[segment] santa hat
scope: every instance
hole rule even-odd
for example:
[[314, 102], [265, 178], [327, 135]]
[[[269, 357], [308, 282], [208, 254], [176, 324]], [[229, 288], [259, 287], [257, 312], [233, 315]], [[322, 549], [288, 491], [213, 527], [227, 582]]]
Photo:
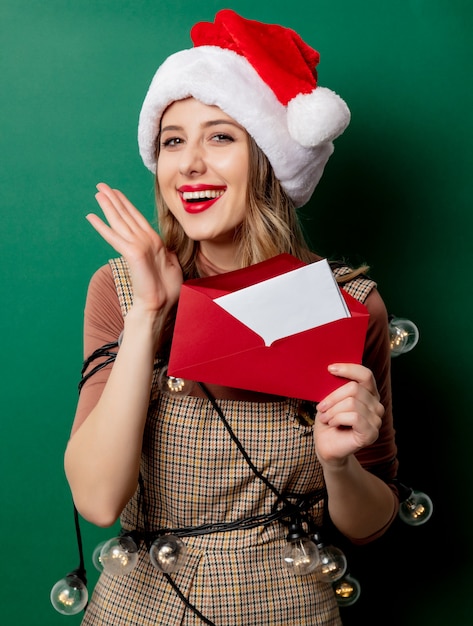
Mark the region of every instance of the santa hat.
[[298, 208], [308, 201], [321, 177], [326, 163], [333, 151], [333, 140], [344, 131], [350, 121], [350, 112], [344, 101], [331, 90], [317, 85], [316, 67], [319, 61], [319, 53], [306, 44], [295, 31], [275, 24], [267, 24], [243, 18], [233, 11], [228, 9], [217, 12], [214, 23], [199, 22], [192, 29], [190, 34], [195, 47], [172, 54], [160, 67], [152, 80], [141, 110], [138, 131], [139, 148], [144, 164], [154, 173], [156, 168], [155, 141], [159, 131], [161, 116], [171, 102], [192, 96], [205, 104], [217, 106], [243, 126], [268, 158], [280, 183]]

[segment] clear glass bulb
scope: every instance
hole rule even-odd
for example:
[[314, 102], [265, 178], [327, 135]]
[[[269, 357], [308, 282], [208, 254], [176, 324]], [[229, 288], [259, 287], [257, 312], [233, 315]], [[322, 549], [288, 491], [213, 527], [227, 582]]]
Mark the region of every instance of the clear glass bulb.
[[350, 575], [348, 574], [336, 582], [333, 586], [335, 593], [338, 606], [351, 606], [357, 601], [361, 593], [361, 587], [358, 581]]
[[416, 325], [410, 320], [403, 318], [391, 317], [389, 323], [390, 342], [391, 350], [391, 356], [394, 357], [408, 352], [414, 348], [417, 344], [419, 339], [419, 331]]
[[288, 541], [283, 551], [283, 557], [284, 563], [287, 569], [297, 575], [306, 575], [314, 571], [317, 567], [320, 561], [319, 551], [315, 543], [307, 537], [302, 536]]
[[166, 364], [159, 372], [157, 382], [158, 388], [160, 392], [180, 396], [188, 396], [195, 382], [190, 380], [169, 376], [168, 375], [168, 368]]
[[401, 502], [399, 509], [399, 516], [406, 524], [413, 526], [418, 526], [427, 522], [433, 514], [433, 505], [432, 501], [428, 495], [422, 492], [413, 490], [405, 501]]
[[173, 573], [180, 569], [186, 560], [187, 548], [186, 544], [179, 537], [169, 534], [158, 537], [152, 544], [149, 551], [151, 561], [154, 567], [163, 572], [168, 574]]
[[332, 545], [319, 547], [320, 562], [317, 568], [317, 574], [319, 579], [325, 582], [334, 582], [342, 578], [346, 571], [347, 567], [347, 560], [345, 554], [338, 548]]
[[86, 585], [80, 577], [75, 574], [68, 574], [66, 577], [58, 581], [52, 588], [50, 594], [50, 600], [55, 610], [64, 615], [74, 615], [80, 612], [86, 607], [88, 600], [88, 593]]
[[92, 554], [92, 562], [95, 568], [100, 572], [102, 572], [104, 568], [101, 559], [101, 551], [103, 547], [107, 542], [106, 540], [101, 542], [95, 547], [95, 548]]
[[138, 547], [133, 538], [127, 535], [115, 537], [105, 542], [100, 551], [99, 559], [104, 571], [113, 576], [118, 576], [127, 575], [135, 569], [138, 561]]

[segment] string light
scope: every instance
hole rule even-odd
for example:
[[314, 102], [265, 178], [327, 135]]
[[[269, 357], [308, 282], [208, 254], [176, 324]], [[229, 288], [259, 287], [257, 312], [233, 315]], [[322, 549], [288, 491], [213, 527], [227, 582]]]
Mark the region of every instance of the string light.
[[431, 517], [433, 513], [433, 504], [431, 498], [423, 492], [411, 489], [404, 500], [401, 502], [398, 515], [405, 523], [411, 526], [419, 526], [425, 524]]
[[316, 568], [316, 572], [319, 579], [320, 580], [331, 583], [336, 581], [343, 577], [347, 568], [347, 560], [345, 554], [338, 547], [331, 545], [326, 545], [322, 540], [320, 533], [316, 532], [313, 536], [313, 539], [319, 551], [320, 561]]
[[347, 574], [333, 584], [333, 586], [338, 606], [351, 606], [359, 599], [361, 592], [361, 587], [358, 580], [349, 574]]
[[319, 551], [316, 545], [307, 535], [299, 523], [292, 521], [287, 536], [287, 543], [283, 551], [283, 561], [287, 569], [295, 574], [300, 576], [309, 574], [315, 570], [320, 561]]
[[101, 542], [97, 545], [93, 551], [92, 556], [92, 562], [95, 568], [100, 572], [102, 572], [104, 568], [101, 560], [101, 556], [100, 554], [103, 547], [107, 541], [106, 540]]
[[161, 392], [179, 396], [188, 396], [194, 385], [194, 381], [190, 381], [186, 379], [179, 378], [171, 376], [168, 376], [168, 366], [166, 365], [160, 369], [157, 379], [157, 384], [158, 388]]
[[100, 555], [99, 559], [104, 571], [113, 576], [120, 576], [130, 574], [135, 568], [138, 561], [138, 543], [133, 533], [127, 533], [120, 536], [112, 538], [104, 543], [100, 551]]
[[[286, 545], [283, 551], [283, 563], [287, 569], [297, 575], [306, 575], [315, 571], [320, 580], [331, 583], [339, 606], [350, 606], [358, 600], [361, 590], [360, 582], [348, 573], [346, 557], [340, 549], [332, 545], [326, 546], [318, 533], [313, 533], [313, 541], [303, 529], [300, 523], [293, 520], [290, 525]], [[135, 569], [138, 561], [139, 538], [137, 531], [130, 531], [99, 544], [93, 552], [92, 561], [98, 571], [104, 571], [113, 576], [127, 575]], [[53, 586], [50, 593], [51, 604], [62, 615], [76, 615], [88, 605], [88, 595], [77, 510], [74, 508], [78, 544], [81, 561], [80, 567], [67, 575]], [[153, 566], [166, 574], [176, 572], [185, 563], [187, 551], [185, 543], [175, 535], [168, 534], [159, 537], [150, 545], [149, 555]], [[398, 515], [403, 521], [412, 526], [422, 525], [430, 519], [433, 511], [432, 501], [425, 493], [408, 489], [399, 482], [401, 502]], [[419, 338], [418, 328], [412, 321], [389, 315], [390, 344], [392, 357], [409, 352], [417, 345]], [[159, 370], [157, 381], [160, 392], [181, 396], [188, 396], [195, 383], [184, 379], [168, 376], [167, 365]], [[102, 346], [111, 362], [117, 354], [107, 351], [121, 343], [121, 336], [118, 342]], [[88, 377], [83, 375], [79, 389]]]
[[185, 562], [186, 558], [187, 550], [186, 544], [176, 535], [169, 534], [158, 537], [152, 544], [149, 551], [151, 561], [154, 567], [163, 572], [169, 574], [173, 573], [179, 570]]
[[389, 319], [390, 347], [391, 347], [391, 356], [395, 357], [401, 354], [404, 354], [412, 350], [417, 344], [419, 340], [419, 331], [416, 325], [411, 321], [405, 318], [399, 318], [390, 314]]
[[88, 602], [88, 594], [85, 577], [85, 572], [78, 570], [74, 570], [56, 583], [52, 588], [50, 594], [50, 600], [55, 610], [64, 615], [75, 615], [84, 609]]

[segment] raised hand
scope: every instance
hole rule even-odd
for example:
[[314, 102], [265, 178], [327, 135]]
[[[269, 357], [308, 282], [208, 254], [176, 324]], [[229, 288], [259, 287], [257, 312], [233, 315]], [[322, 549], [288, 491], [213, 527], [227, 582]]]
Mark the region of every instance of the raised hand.
[[97, 232], [120, 254], [125, 258], [129, 265], [134, 295], [134, 307], [139, 307], [152, 312], [167, 312], [177, 301], [183, 279], [182, 272], [176, 255], [167, 250], [161, 238], [144, 217], [126, 197], [123, 193], [116, 189], [111, 189], [107, 184], [99, 183], [97, 187], [96, 199], [108, 222], [107, 224], [95, 214], [86, 215], [87, 219]]
[[375, 380], [371, 371], [362, 365], [338, 363], [329, 367], [331, 373], [347, 379], [347, 383], [324, 398], [317, 406], [317, 412], [314, 428], [314, 437], [317, 454], [321, 462], [331, 465], [342, 465], [348, 456], [369, 445], [377, 439], [384, 414], [384, 407], [379, 401], [379, 396]]

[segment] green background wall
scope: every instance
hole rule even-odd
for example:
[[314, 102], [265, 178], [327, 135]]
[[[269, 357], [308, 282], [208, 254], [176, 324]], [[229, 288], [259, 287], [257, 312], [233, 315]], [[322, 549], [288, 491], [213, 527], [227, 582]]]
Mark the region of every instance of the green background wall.
[[[473, 411], [471, 405], [471, 255], [473, 178], [471, 174], [473, 128], [472, 55], [473, 8], [469, 0], [401, 0], [397, 2], [334, 0], [284, 2], [280, 0], [234, 1], [227, 5], [248, 17], [290, 25], [321, 52], [320, 82], [342, 94], [352, 108], [352, 125], [336, 143], [336, 150], [313, 199], [303, 212], [314, 246], [324, 255], [369, 262], [390, 312], [415, 320], [422, 336], [415, 351], [393, 360], [394, 404], [401, 463], [401, 477], [412, 487], [426, 491], [435, 502], [434, 517], [425, 527], [410, 528], [397, 523], [376, 546], [350, 552], [350, 572], [362, 581], [360, 603], [342, 612], [346, 624], [467, 626], [473, 622], [471, 603], [471, 448]], [[57, 615], [48, 602], [50, 587], [78, 564], [70, 496], [61, 463], [75, 407], [81, 360], [82, 311], [89, 275], [113, 253], [84, 220], [85, 213], [95, 210], [94, 185], [102, 180], [121, 188], [152, 220], [153, 196], [151, 177], [140, 162], [136, 144], [137, 117], [146, 88], [158, 64], [170, 53], [190, 45], [188, 32], [194, 21], [212, 19], [221, 2], [126, 0], [0, 0], [1, 274], [1, 496], [0, 623], [4, 626], [46, 626], [79, 624], [80, 618]], [[89, 558], [95, 545], [112, 532], [82, 523], [91, 589], [97, 576]], [[381, 616], [374, 608], [384, 605]]]

